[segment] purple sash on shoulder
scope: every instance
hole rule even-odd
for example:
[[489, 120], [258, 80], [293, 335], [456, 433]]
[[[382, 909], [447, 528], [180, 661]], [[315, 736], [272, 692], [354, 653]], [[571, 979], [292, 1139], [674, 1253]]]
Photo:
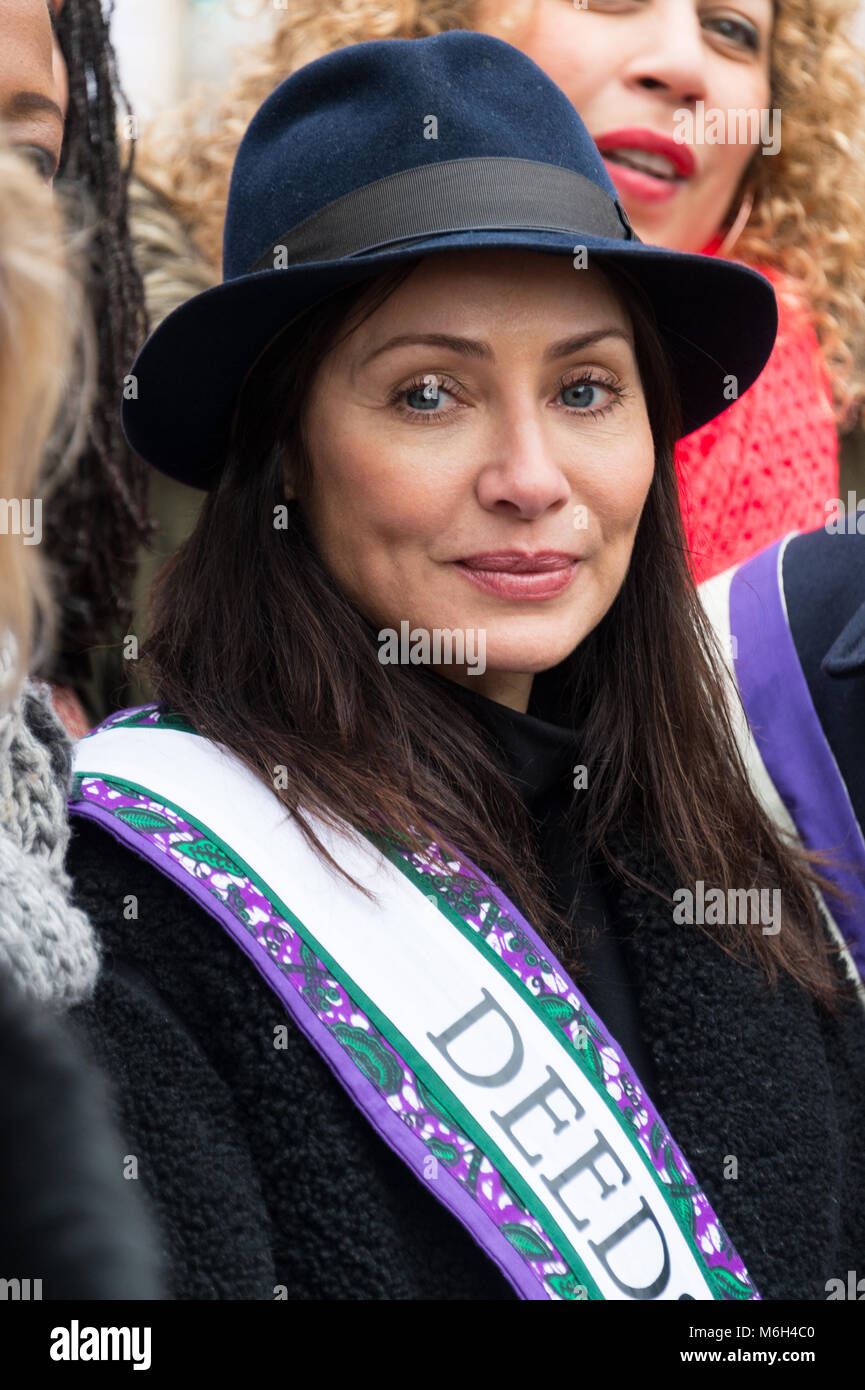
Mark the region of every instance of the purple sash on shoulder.
[[836, 852], [842, 867], [826, 866], [822, 871], [828, 879], [851, 896], [851, 909], [833, 900], [831, 911], [861, 975], [865, 978], [865, 842], [844, 783], [814, 707], [787, 620], [783, 592], [783, 551], [786, 543], [783, 539], [741, 565], [734, 573], [730, 584], [729, 611], [730, 634], [737, 640], [733, 649], [736, 680], [750, 728], [768, 773], [808, 850]]

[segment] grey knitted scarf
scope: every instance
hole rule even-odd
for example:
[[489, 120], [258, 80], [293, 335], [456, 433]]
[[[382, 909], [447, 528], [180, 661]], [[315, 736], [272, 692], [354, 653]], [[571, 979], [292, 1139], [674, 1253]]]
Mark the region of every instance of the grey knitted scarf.
[[59, 1012], [91, 995], [101, 963], [97, 941], [88, 917], [70, 902], [72, 883], [63, 866], [70, 835], [66, 804], [71, 782], [71, 739], [51, 706], [49, 686], [29, 679], [8, 711], [0, 713], [0, 970], [14, 978], [26, 994]]

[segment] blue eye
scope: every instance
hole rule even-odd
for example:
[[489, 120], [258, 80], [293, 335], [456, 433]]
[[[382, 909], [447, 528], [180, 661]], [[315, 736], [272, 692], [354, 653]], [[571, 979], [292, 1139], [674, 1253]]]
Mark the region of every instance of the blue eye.
[[449, 396], [449, 392], [434, 377], [430, 376], [429, 380], [422, 385], [414, 385], [406, 390], [403, 395], [403, 399], [410, 409], [427, 412], [435, 412], [442, 395]]
[[622, 388], [594, 377], [583, 377], [574, 381], [562, 383], [559, 394], [566, 409], [594, 418], [605, 414], [622, 400], [625, 394]]
[[572, 408], [584, 409], [589, 408], [596, 404], [592, 394], [599, 389], [596, 383], [583, 381], [569, 384], [562, 388], [562, 396], [566, 397], [571, 393], [571, 399], [564, 402]]
[[[416, 423], [445, 423], [461, 413], [466, 407], [460, 404], [462, 398], [460, 386], [451, 379], [438, 374], [427, 373], [394, 390], [389, 397], [389, 403], [398, 414]], [[600, 379], [593, 370], [591, 375], [584, 374], [575, 380], [560, 382], [557, 393], [559, 406], [576, 417], [591, 419], [603, 417], [624, 399], [628, 392], [615, 382]]]

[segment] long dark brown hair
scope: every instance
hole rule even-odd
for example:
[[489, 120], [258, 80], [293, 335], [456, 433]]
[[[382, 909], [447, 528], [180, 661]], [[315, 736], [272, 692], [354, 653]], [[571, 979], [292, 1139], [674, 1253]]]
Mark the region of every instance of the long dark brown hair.
[[[530, 921], [581, 970], [569, 921], [553, 908], [524, 807], [498, 764], [488, 736], [468, 713], [455, 720], [452, 682], [426, 667], [380, 664], [374, 629], [337, 586], [319, 557], [304, 521], [303, 503], [313, 466], [304, 435], [304, 404], [324, 356], [390, 295], [418, 263], [411, 261], [374, 280], [336, 292], [293, 320], [260, 358], [241, 392], [218, 486], [205, 499], [195, 529], [159, 572], [151, 593], [152, 632], [141, 652], [156, 698], [187, 717], [202, 734], [230, 748], [290, 808], [311, 845], [332, 862], [303, 813], [376, 837], [386, 825], [419, 850], [426, 839], [455, 845], [513, 893]], [[702, 928], [728, 952], [760, 963], [771, 986], [781, 968], [833, 1009], [839, 991], [812, 886], [831, 891], [818, 873], [819, 859], [787, 847], [756, 799], [737, 749], [714, 641], [691, 578], [679, 507], [673, 448], [680, 431], [678, 392], [650, 307], [628, 275], [603, 265], [631, 315], [637, 359], [655, 444], [655, 468], [624, 584], [606, 616], [554, 673], [560, 719], [579, 728], [589, 785], [575, 795], [570, 815], [575, 867], [592, 862], [671, 901], [668, 883], [781, 890], [783, 929], [775, 936], [733, 925]], [[613, 845], [634, 846], [647, 874], [635, 874]], [[650, 870], [661, 862], [673, 876], [659, 889]], [[286, 464], [296, 497], [285, 503]]]

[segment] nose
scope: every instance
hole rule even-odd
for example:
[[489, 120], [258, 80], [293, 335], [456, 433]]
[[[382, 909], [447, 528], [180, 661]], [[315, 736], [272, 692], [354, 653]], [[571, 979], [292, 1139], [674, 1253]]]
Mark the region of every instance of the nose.
[[524, 401], [521, 406], [512, 396], [505, 411], [493, 424], [485, 448], [488, 459], [480, 468], [476, 483], [478, 500], [485, 509], [529, 520], [535, 520], [551, 509], [555, 510], [567, 505], [572, 490], [554, 452], [550, 431], [538, 413], [544, 407], [535, 407]]
[[659, 0], [647, 8], [641, 25], [635, 26], [634, 35], [639, 40], [624, 74], [624, 82], [631, 88], [654, 91], [674, 105], [690, 107], [707, 97], [707, 50], [699, 15], [693, 0]]

